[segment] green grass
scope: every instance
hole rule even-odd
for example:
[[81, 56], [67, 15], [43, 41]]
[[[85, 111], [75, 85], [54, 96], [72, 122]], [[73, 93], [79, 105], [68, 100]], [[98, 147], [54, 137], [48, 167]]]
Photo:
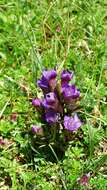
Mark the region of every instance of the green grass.
[[[52, 0], [19, 0], [13, 1], [1, 0], [0, 3], [0, 119], [0, 136], [7, 140], [6, 146], [0, 148], [0, 189], [25, 190], [72, 190], [76, 189], [81, 190], [85, 189], [102, 190], [107, 190], [107, 184], [107, 128], [106, 130], [107, 122], [107, 4], [106, 0]], [[31, 103], [31, 99], [36, 96], [37, 92], [36, 81], [40, 77], [42, 69], [47, 68], [53, 68], [57, 65], [59, 71], [64, 68], [74, 70], [76, 83], [81, 91], [81, 108], [79, 114], [85, 125], [81, 128], [80, 137], [75, 141], [70, 143], [63, 159], [56, 162], [47, 161], [43, 155], [37, 153], [32, 149], [29, 136], [29, 132], [31, 125], [39, 121], [33, 110]], [[77, 184], [77, 178], [90, 172], [90, 177], [88, 187]], [[18, 117], [16, 122], [10, 121], [10, 116], [12, 112], [18, 112]], [[54, 153], [50, 147], [51, 154], [55, 157]]]

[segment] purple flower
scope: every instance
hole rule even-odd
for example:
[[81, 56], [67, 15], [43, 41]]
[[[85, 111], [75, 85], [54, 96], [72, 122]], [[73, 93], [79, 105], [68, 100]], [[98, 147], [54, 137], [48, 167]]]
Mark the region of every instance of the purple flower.
[[45, 109], [47, 109], [51, 108], [57, 110], [58, 106], [58, 100], [55, 94], [56, 93], [51, 92], [47, 94], [46, 93], [46, 98], [43, 100], [42, 104]]
[[37, 134], [38, 135], [43, 134], [43, 132], [42, 128], [35, 125], [33, 125], [31, 129], [31, 131], [33, 134]]
[[51, 104], [51, 103], [55, 103], [56, 101], [56, 97], [55, 93], [51, 92], [47, 94], [46, 95], [46, 101]]
[[52, 91], [53, 89], [54, 91], [54, 89], [56, 85], [56, 78], [57, 74], [55, 70], [51, 70], [47, 71], [43, 71], [43, 74], [41, 80], [38, 80], [38, 85], [41, 89], [46, 91], [49, 90], [50, 87]]
[[46, 121], [50, 124], [56, 123], [58, 120], [58, 113], [51, 109], [48, 109], [46, 112], [45, 117]]
[[0, 139], [0, 145], [5, 145], [5, 142], [1, 136]]
[[72, 86], [67, 85], [69, 86], [64, 86], [66, 87], [62, 88], [62, 93], [65, 100], [66, 101], [70, 101], [74, 99], [76, 99], [80, 96], [80, 92], [79, 89], [77, 89], [75, 85], [70, 85]]
[[43, 71], [43, 75], [46, 79], [48, 81], [52, 79], [55, 79], [57, 75], [56, 71], [54, 70], [50, 70], [46, 71]]
[[32, 133], [35, 134], [37, 133], [39, 128], [37, 127], [39, 126], [33, 125], [31, 129]]
[[79, 184], [87, 186], [88, 184], [89, 179], [90, 175], [90, 173], [83, 175], [82, 177], [77, 179], [77, 181]]
[[77, 115], [76, 113], [74, 116], [74, 117], [65, 116], [64, 119], [64, 125], [65, 129], [69, 130], [70, 131], [76, 131], [82, 124]]
[[36, 107], [40, 107], [41, 105], [41, 99], [37, 98], [32, 100], [32, 105]]
[[73, 73], [69, 71], [65, 70], [63, 70], [63, 72], [61, 74], [61, 86], [63, 87], [67, 85], [68, 85], [68, 83], [73, 77]]
[[42, 76], [41, 80], [38, 80], [37, 83], [39, 87], [43, 90], [48, 90], [49, 86], [47, 79], [43, 76]]

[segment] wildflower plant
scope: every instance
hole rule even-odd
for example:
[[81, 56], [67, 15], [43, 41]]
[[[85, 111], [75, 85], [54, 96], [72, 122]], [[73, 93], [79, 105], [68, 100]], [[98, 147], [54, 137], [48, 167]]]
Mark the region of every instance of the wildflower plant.
[[80, 99], [80, 90], [73, 83], [73, 72], [71, 72], [67, 70], [63, 70], [59, 77], [56, 70], [46, 70], [44, 71], [43, 71], [41, 79], [37, 81], [38, 87], [42, 90], [43, 96], [40, 98], [35, 98], [32, 100], [32, 104], [35, 108], [39, 115], [41, 123], [41, 127], [33, 125], [31, 130], [33, 135], [37, 137], [35, 141], [35, 144], [39, 138], [43, 139], [45, 143], [50, 144], [50, 143], [55, 147], [60, 150], [62, 146], [63, 151], [64, 153], [64, 147], [66, 147], [68, 141], [70, 141], [74, 135], [77, 130], [81, 127], [82, 123], [79, 118], [76, 112], [77, 106], [78, 108], [78, 103]]

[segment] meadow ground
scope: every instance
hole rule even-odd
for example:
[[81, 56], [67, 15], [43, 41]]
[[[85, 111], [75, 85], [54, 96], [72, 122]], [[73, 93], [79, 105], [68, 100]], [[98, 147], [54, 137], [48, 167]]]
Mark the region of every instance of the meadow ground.
[[[94, 190], [106, 190], [107, 188], [107, 127], [107, 0], [48, 0], [9, 0], [0, 0], [0, 139], [3, 137], [5, 144], [1, 143], [0, 148], [0, 190], [10, 189], [15, 190], [85, 190], [91, 189]], [[78, 113], [84, 123], [79, 132], [79, 138], [75, 141], [70, 142], [63, 158], [56, 161], [52, 151], [50, 151], [55, 160], [46, 160], [43, 154], [37, 153], [30, 143], [29, 132], [32, 124], [36, 124], [37, 120], [30, 100], [35, 97], [37, 92], [36, 82], [44, 68], [51, 69], [57, 65], [58, 70], [65, 68], [74, 71], [76, 84], [80, 88], [81, 94], [81, 108]], [[90, 175], [84, 184], [83, 176], [87, 174]], [[77, 180], [79, 177], [81, 180]]]

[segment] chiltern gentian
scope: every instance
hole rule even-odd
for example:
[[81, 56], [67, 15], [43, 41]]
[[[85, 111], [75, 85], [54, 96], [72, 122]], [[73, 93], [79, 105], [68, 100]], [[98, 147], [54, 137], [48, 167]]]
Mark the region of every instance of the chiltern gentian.
[[42, 104], [45, 109], [47, 109], [51, 108], [57, 111], [58, 105], [58, 100], [54, 92], [49, 92], [51, 93], [46, 94], [46, 98], [42, 101]]
[[40, 107], [41, 105], [41, 99], [37, 98], [32, 100], [32, 105], [36, 107]]
[[50, 70], [48, 71], [43, 71], [43, 74], [41, 79], [39, 80], [38, 81], [38, 86], [44, 91], [49, 91], [50, 88], [50, 90], [54, 90], [54, 89], [56, 85], [56, 78], [57, 74], [55, 70]]
[[39, 79], [37, 83], [39, 87], [43, 90], [48, 90], [49, 86], [48, 82], [44, 76], [43, 75], [40, 81]]
[[42, 100], [38, 98], [32, 100], [32, 104], [40, 114], [42, 111]]
[[57, 75], [56, 71], [54, 70], [49, 70], [47, 71], [43, 71], [43, 76], [47, 79], [45, 80], [50, 81], [51, 79], [55, 79]]
[[[54, 70], [47, 70], [43, 71], [41, 79], [37, 82], [39, 87], [42, 89], [43, 94], [43, 98], [41, 99], [37, 98], [32, 100], [32, 104], [36, 109], [39, 114], [40, 118], [40, 122], [43, 122], [43, 129], [41, 126], [41, 128], [37, 126], [32, 126], [31, 130], [33, 134], [37, 136], [41, 133], [45, 135], [45, 139], [49, 140], [49, 144], [52, 140], [54, 144], [56, 143], [59, 147], [59, 142], [61, 142], [65, 143], [65, 138], [71, 139], [71, 135], [66, 131], [68, 131], [72, 132], [77, 130], [82, 124], [76, 113], [73, 112], [77, 110], [78, 105], [78, 101], [80, 96], [80, 92], [78, 88], [73, 84], [70, 84], [71, 79], [72, 81], [73, 76], [73, 72], [67, 70], [63, 70], [60, 77], [59, 82], [57, 79], [57, 74], [56, 70], [52, 69]], [[72, 115], [74, 116], [69, 116], [67, 115]], [[59, 141], [58, 143], [56, 142]]]
[[82, 124], [77, 115], [76, 113], [74, 116], [74, 117], [65, 116], [64, 119], [64, 125], [65, 129], [69, 130], [70, 131], [76, 131]]
[[77, 99], [80, 95], [80, 91], [77, 89], [75, 85], [71, 85], [71, 87], [69, 84], [67, 87], [66, 85], [63, 89], [62, 87], [62, 93], [65, 101], [72, 101], [73, 99]]
[[63, 70], [63, 72], [61, 74], [61, 86], [63, 87], [67, 85], [68, 85], [69, 81], [73, 78], [73, 73], [69, 71], [65, 70]]
[[51, 124], [53, 124], [57, 122], [58, 122], [58, 113], [52, 109], [48, 109], [46, 112], [45, 117], [46, 121]]

